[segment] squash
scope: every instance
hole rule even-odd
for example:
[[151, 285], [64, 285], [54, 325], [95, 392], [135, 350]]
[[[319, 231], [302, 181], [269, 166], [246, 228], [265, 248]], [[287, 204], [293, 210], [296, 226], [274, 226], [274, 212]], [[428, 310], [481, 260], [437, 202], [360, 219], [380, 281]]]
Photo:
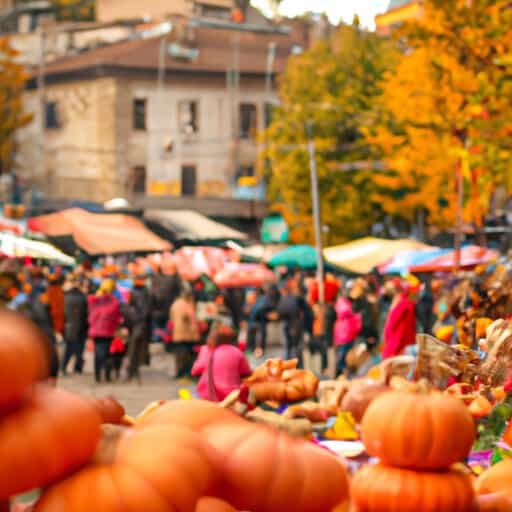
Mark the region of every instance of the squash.
[[0, 314], [0, 414], [5, 414], [20, 404], [29, 387], [35, 383], [48, 377], [50, 356], [48, 343], [36, 326], [21, 315], [4, 310]]
[[475, 485], [475, 489], [479, 495], [503, 492], [512, 492], [512, 459], [509, 458], [499, 462], [498, 463], [482, 473], [478, 478]]
[[358, 424], [360, 423], [367, 409], [371, 402], [383, 393], [388, 390], [388, 386], [370, 379], [363, 379], [363, 380], [355, 382], [351, 385], [348, 392], [342, 400], [340, 410], [346, 412], [350, 412]]
[[93, 399], [92, 403], [102, 418], [103, 423], [114, 424], [126, 424], [125, 419], [125, 409], [117, 400], [112, 397], [106, 397], [99, 399]]
[[331, 509], [348, 498], [348, 481], [345, 468], [337, 458], [327, 451], [309, 442], [291, 437], [270, 427], [252, 424], [244, 421], [241, 425], [233, 422], [228, 424], [214, 423], [202, 430], [205, 437], [219, 453], [220, 471], [223, 475], [223, 485], [219, 496], [241, 510], [249, 510], [253, 512], [280, 512], [287, 510], [298, 512], [316, 512]]
[[477, 497], [478, 508], [478, 512], [512, 512], [512, 491], [507, 493], [505, 492], [481, 495]]
[[40, 385], [28, 399], [22, 408], [3, 418], [0, 422], [0, 500], [50, 483], [64, 477], [72, 471], [87, 463], [93, 454], [101, 434], [101, 418], [94, 408], [88, 401], [65, 391]]
[[382, 463], [393, 466], [412, 469], [433, 471], [447, 469], [453, 464], [467, 458], [475, 438], [476, 432], [474, 422], [467, 408], [460, 400], [441, 394], [421, 394], [392, 391], [379, 396], [367, 409], [361, 425], [362, 440], [369, 454], [380, 459]]
[[301, 439], [295, 439], [273, 428], [248, 422], [230, 411], [209, 402], [195, 401], [169, 402], [146, 418], [139, 428], [151, 425], [162, 425], [170, 427], [175, 424], [190, 428], [197, 432], [215, 448], [219, 455], [218, 464], [218, 474], [223, 475], [222, 484], [214, 495], [230, 503], [236, 508], [253, 512], [281, 512], [286, 509], [298, 512], [316, 512], [320, 510], [328, 510], [348, 498], [348, 482], [345, 468], [336, 457], [327, 451]]
[[195, 512], [239, 512], [228, 503], [219, 499], [210, 497], [202, 497], [199, 501], [196, 507]]
[[210, 495], [215, 479], [215, 454], [209, 445], [197, 434], [183, 427], [150, 425], [140, 429], [126, 429], [117, 441], [116, 449], [111, 450], [111, 459], [88, 467], [47, 490], [36, 505], [35, 512], [54, 512], [60, 510], [74, 512], [89, 512], [93, 511], [110, 512], [142, 511], [149, 512], [190, 512], [195, 510], [198, 500], [205, 495]]
[[374, 466], [366, 466], [357, 473], [352, 481], [351, 492], [353, 502], [358, 512], [471, 512], [474, 508], [475, 497], [471, 481], [467, 476], [459, 472], [417, 472], [410, 470], [390, 467], [379, 464]]

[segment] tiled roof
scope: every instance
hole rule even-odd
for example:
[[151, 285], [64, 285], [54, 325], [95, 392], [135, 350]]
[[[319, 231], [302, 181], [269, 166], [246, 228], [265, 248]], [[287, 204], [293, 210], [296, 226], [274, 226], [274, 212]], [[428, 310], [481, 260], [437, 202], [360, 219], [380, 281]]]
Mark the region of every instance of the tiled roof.
[[[235, 37], [240, 38], [240, 49], [239, 68], [241, 73], [252, 74], [262, 74], [266, 72], [268, 47], [271, 42], [277, 43], [274, 72], [282, 72], [295, 44], [307, 44], [297, 34], [291, 35], [239, 32], [235, 32], [227, 29], [207, 28], [195, 28], [195, 42], [184, 46], [198, 49], [199, 53], [196, 59], [190, 60], [178, 59], [167, 55], [166, 67], [167, 71], [223, 73], [232, 65], [233, 55], [232, 42]], [[90, 50], [80, 54], [63, 58], [47, 64], [45, 71], [46, 76], [70, 74], [76, 71], [100, 67], [121, 69], [154, 70], [158, 68], [161, 37], [132, 40]]]

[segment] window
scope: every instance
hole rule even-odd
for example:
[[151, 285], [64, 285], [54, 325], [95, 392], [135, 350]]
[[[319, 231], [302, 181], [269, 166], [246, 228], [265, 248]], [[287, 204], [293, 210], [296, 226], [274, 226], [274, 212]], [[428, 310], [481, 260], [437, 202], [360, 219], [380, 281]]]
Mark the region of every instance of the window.
[[179, 125], [179, 130], [181, 134], [188, 135], [198, 133], [199, 129], [198, 116], [198, 101], [193, 101], [186, 100], [184, 101], [180, 101], [178, 105]]
[[146, 168], [143, 166], [137, 166], [133, 168], [132, 181], [132, 192], [136, 194], [145, 194], [146, 190]]
[[58, 113], [58, 105], [56, 101], [46, 102], [45, 109], [45, 125], [46, 129], [56, 129], [60, 128], [60, 125]]
[[265, 103], [264, 106], [264, 124], [265, 128], [268, 128], [272, 122], [273, 116], [274, 105], [270, 103]]
[[197, 177], [196, 166], [192, 165], [183, 165], [181, 168], [181, 196], [196, 196]]
[[257, 113], [256, 104], [242, 103], [240, 106], [240, 116], [239, 120], [240, 126], [239, 134], [241, 139], [252, 139], [256, 137], [257, 127]]
[[238, 168], [238, 170], [236, 174], [236, 178], [237, 182], [242, 178], [253, 177], [255, 176], [255, 169], [253, 165], [249, 165], [243, 166], [243, 165]]
[[133, 104], [133, 126], [134, 130], [141, 131], [146, 131], [146, 121], [147, 103], [147, 99], [134, 99]]

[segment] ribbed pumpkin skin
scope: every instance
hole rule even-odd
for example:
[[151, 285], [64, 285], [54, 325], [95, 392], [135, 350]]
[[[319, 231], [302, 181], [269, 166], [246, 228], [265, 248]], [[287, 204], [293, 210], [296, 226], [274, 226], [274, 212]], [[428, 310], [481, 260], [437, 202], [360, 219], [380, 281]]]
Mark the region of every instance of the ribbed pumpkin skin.
[[195, 512], [239, 512], [235, 508], [228, 503], [219, 499], [215, 498], [207, 497], [202, 497], [199, 501], [196, 507]]
[[42, 335], [32, 323], [20, 315], [7, 311], [0, 311], [0, 414], [2, 415], [20, 402], [30, 386], [48, 376], [49, 366], [49, 352]]
[[26, 402], [23, 407], [0, 420], [0, 500], [39, 487], [66, 476], [90, 460], [101, 435], [101, 417], [89, 401], [62, 390], [40, 386]]
[[512, 496], [512, 459], [505, 459], [481, 474], [477, 480], [475, 487], [478, 494], [489, 494], [501, 492], [509, 492]]
[[335, 456], [311, 443], [296, 439], [269, 427], [245, 422], [241, 425], [237, 423], [225, 424], [218, 423], [204, 429], [203, 434], [220, 455], [219, 460], [224, 486], [216, 495], [227, 501], [239, 510], [255, 512], [280, 512], [284, 511], [305, 512], [329, 511], [349, 497], [348, 480], [345, 468]]
[[464, 474], [457, 472], [419, 472], [380, 465], [366, 466], [355, 475], [351, 487], [352, 501], [356, 508], [357, 512], [475, 512], [475, 497], [470, 479]]
[[143, 419], [137, 423], [137, 428], [147, 425], [159, 424], [180, 425], [191, 429], [195, 431], [199, 431], [203, 428], [216, 422], [227, 423], [235, 422], [242, 423], [246, 423], [242, 418], [229, 410], [222, 408], [211, 402], [200, 400], [177, 400], [175, 401], [170, 401], [160, 407]]
[[454, 398], [442, 395], [423, 395], [395, 391], [384, 394], [371, 403], [364, 416], [362, 423], [362, 440], [369, 454], [380, 459], [386, 465], [404, 468], [432, 471], [447, 469], [454, 463], [464, 460], [469, 453], [476, 434], [474, 422], [466, 406]]
[[213, 449], [196, 434], [188, 429], [176, 426], [149, 426], [140, 430], [127, 429], [118, 446], [112, 463], [88, 467], [47, 490], [36, 506], [35, 512], [143, 512], [190, 512], [194, 511], [198, 501], [203, 495], [208, 495], [216, 478]]

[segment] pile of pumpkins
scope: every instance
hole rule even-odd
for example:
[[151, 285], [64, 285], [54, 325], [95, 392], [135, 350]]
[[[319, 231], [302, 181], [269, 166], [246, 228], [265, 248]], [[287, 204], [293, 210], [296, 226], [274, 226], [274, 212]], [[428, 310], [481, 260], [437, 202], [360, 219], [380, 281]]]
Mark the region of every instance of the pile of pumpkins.
[[48, 373], [49, 356], [45, 342], [31, 324], [10, 313], [0, 313], [0, 512], [9, 512], [9, 498], [38, 487], [42, 489], [41, 497], [33, 506], [33, 512], [169, 512], [280, 512], [284, 511], [309, 512], [477, 512], [512, 512], [512, 461], [501, 462], [476, 480], [455, 465], [467, 457], [475, 437], [474, 419], [459, 399], [428, 390], [414, 389], [386, 391], [373, 400], [361, 420], [361, 434], [368, 453], [379, 460], [379, 464], [364, 466], [353, 478], [349, 498], [349, 481], [345, 465], [327, 450], [269, 427], [249, 422], [227, 409], [202, 401], [172, 401], [157, 407], [130, 423], [125, 421], [124, 410], [111, 400], [94, 402], [51, 387], [44, 383]]
[[[348, 506], [349, 493], [346, 469], [340, 461], [326, 450], [302, 439], [296, 439], [269, 427], [252, 423], [217, 405], [200, 401], [172, 401], [145, 415], [131, 426], [122, 425], [124, 411], [111, 401], [93, 402], [47, 385], [49, 355], [45, 341], [29, 322], [11, 313], [0, 313], [0, 512], [9, 511], [9, 498], [36, 488], [42, 489], [41, 496], [33, 506], [34, 512], [169, 512], [230, 512], [241, 510], [256, 512], [279, 512], [290, 509], [301, 512], [333, 511]], [[106, 421], [120, 425], [103, 425]]]

